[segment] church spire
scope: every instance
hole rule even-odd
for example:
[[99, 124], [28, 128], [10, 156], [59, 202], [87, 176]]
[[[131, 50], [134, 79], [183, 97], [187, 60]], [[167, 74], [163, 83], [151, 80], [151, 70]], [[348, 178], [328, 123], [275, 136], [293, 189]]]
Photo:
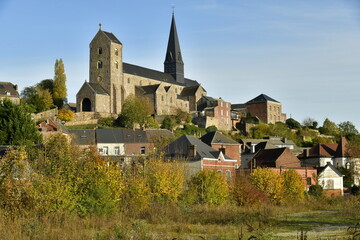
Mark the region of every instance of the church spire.
[[174, 77], [177, 82], [184, 84], [184, 64], [182, 58], [176, 27], [174, 13], [172, 15], [172, 19], [169, 37], [164, 66], [164, 72], [170, 74]]

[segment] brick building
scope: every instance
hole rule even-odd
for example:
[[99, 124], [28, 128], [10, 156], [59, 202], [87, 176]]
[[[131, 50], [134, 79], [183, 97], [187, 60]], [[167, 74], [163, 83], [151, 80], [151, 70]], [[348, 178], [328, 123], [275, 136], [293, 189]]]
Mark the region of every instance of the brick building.
[[131, 94], [148, 99], [153, 106], [155, 115], [175, 114], [177, 109], [181, 109], [186, 112], [192, 111], [196, 111], [196, 104], [199, 99], [206, 94], [205, 89], [196, 81], [184, 77], [184, 66], [174, 16], [173, 14], [166, 54], [164, 64], [164, 72], [154, 70], [123, 62], [122, 53], [122, 44], [116, 36], [112, 33], [106, 32], [100, 29], [99, 30], [90, 44], [90, 81], [83, 84], [76, 96], [77, 102], [76, 107], [78, 112], [98, 112], [119, 114], [125, 99]]

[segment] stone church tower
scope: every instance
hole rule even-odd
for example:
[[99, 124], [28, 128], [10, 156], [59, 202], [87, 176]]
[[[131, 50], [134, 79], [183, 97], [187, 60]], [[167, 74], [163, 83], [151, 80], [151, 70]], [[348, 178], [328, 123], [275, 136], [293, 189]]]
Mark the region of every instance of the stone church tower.
[[104, 31], [100, 28], [90, 44], [90, 49], [89, 82], [85, 82], [80, 89], [76, 96], [78, 112], [91, 112], [117, 114], [121, 113], [122, 104], [128, 95], [132, 94], [140, 98], [146, 98], [154, 108], [153, 115], [161, 115], [174, 114], [180, 109], [187, 112], [196, 111], [198, 101], [202, 96], [206, 95], [206, 90], [196, 81], [184, 77], [184, 68], [175, 21], [173, 13], [164, 65], [164, 72], [159, 71], [123, 62], [122, 55], [122, 44], [114, 34]]

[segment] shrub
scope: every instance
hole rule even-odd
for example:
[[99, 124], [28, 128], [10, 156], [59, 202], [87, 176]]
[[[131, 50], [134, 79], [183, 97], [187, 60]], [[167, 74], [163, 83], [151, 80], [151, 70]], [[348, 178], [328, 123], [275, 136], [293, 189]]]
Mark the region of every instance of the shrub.
[[74, 119], [74, 114], [71, 110], [63, 108], [59, 110], [58, 114], [58, 118], [64, 121], [70, 121]]
[[314, 197], [318, 198], [322, 197], [323, 193], [323, 189], [321, 185], [311, 185], [308, 192], [309, 194], [310, 195]]

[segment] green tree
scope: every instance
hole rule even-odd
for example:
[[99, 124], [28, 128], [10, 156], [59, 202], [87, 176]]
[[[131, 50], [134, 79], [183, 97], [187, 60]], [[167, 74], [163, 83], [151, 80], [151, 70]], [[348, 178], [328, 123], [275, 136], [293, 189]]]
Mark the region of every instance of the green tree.
[[322, 127], [319, 128], [320, 133], [324, 134], [329, 135], [335, 136], [339, 134], [339, 129], [336, 123], [331, 121], [327, 118], [326, 118], [323, 123]]
[[271, 131], [269, 125], [262, 123], [259, 124], [251, 128], [251, 137], [257, 139], [261, 139], [265, 137], [269, 137], [271, 135]]
[[51, 93], [49, 94], [53, 94], [54, 85], [54, 81], [51, 79], [47, 79], [43, 80], [36, 85], [37, 88], [44, 90], [47, 90]]
[[190, 203], [207, 204], [213, 204], [218, 205], [223, 203], [227, 201], [229, 197], [229, 189], [226, 181], [223, 175], [213, 170], [201, 170], [195, 175], [191, 178], [188, 185], [188, 189], [186, 193], [186, 198]]
[[360, 134], [359, 133], [355, 126], [352, 122], [348, 121], [344, 121], [346, 122], [342, 122], [338, 125], [340, 132], [340, 134], [349, 138], [358, 134]]
[[356, 135], [349, 139], [347, 146], [346, 145], [347, 150], [347, 154], [352, 157], [360, 157], [360, 135]]
[[318, 124], [316, 120], [312, 118], [308, 117], [304, 119], [302, 124], [305, 128], [306, 127], [313, 129], [317, 129], [316, 128]]
[[218, 130], [216, 126], [212, 125], [213, 126], [210, 126], [205, 129], [207, 133], [210, 132], [217, 131]]
[[126, 98], [122, 107], [122, 111], [117, 120], [117, 124], [121, 127], [130, 128], [135, 128], [135, 125], [138, 124], [141, 126], [145, 126], [146, 124], [149, 120], [148, 118], [152, 112], [152, 107], [148, 100], [145, 98], [140, 99], [134, 95], [132, 94]]
[[166, 116], [163, 121], [161, 127], [163, 129], [169, 129], [167, 130], [173, 131], [176, 125], [176, 121], [173, 117], [169, 116]]
[[54, 104], [59, 107], [57, 108], [62, 108], [63, 104], [66, 99], [67, 95], [66, 80], [66, 76], [63, 61], [60, 57], [60, 60], [56, 59], [55, 67], [55, 71], [53, 91], [53, 96]]
[[299, 122], [292, 118], [288, 118], [285, 123], [287, 123], [285, 124], [289, 127], [287, 128], [294, 129], [301, 129], [301, 124]]
[[281, 175], [268, 168], [258, 168], [254, 170], [254, 171], [250, 176], [250, 180], [251, 184], [261, 191], [263, 191], [267, 196], [271, 202], [276, 203], [281, 203], [283, 199], [284, 190], [283, 179]]
[[302, 179], [302, 176], [293, 169], [288, 169], [290, 170], [287, 170], [282, 173], [284, 188], [284, 197], [287, 201], [294, 202], [302, 200], [304, 198], [304, 194], [305, 186]]
[[323, 196], [323, 190], [322, 186], [317, 184], [318, 185], [311, 185], [308, 192], [309, 194], [310, 195], [316, 198], [319, 198]]
[[30, 112], [29, 114], [23, 105], [14, 104], [10, 100], [4, 99], [0, 104], [0, 145], [11, 145], [34, 144], [41, 143], [42, 139], [41, 135], [35, 127], [35, 124], [31, 118]]

